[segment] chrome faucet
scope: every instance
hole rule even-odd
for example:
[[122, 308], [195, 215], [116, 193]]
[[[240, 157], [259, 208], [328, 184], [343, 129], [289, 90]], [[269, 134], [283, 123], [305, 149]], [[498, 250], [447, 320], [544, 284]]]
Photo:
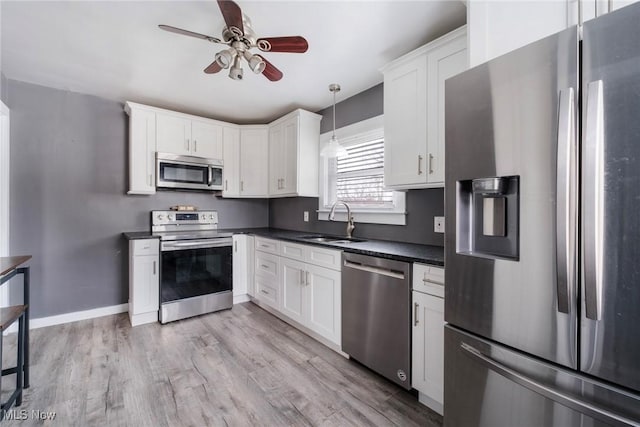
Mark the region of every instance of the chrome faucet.
[[353, 231], [355, 228], [354, 219], [351, 213], [350, 206], [346, 202], [338, 200], [332, 206], [328, 218], [330, 221], [334, 221], [336, 205], [340, 203], [346, 207], [347, 211], [347, 223], [346, 234], [348, 239], [351, 239]]

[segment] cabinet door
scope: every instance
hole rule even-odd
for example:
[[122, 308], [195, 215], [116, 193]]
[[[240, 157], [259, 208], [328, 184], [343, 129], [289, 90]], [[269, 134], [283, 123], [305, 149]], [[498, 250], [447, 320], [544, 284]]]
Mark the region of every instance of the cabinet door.
[[282, 171], [284, 150], [283, 131], [283, 127], [281, 123], [270, 127], [269, 132], [269, 195], [277, 195], [281, 193]]
[[444, 374], [444, 299], [415, 291], [412, 292], [413, 298], [412, 355], [412, 387], [427, 396], [427, 400], [420, 400], [442, 415]]
[[159, 307], [158, 255], [146, 255], [144, 256], [132, 256], [132, 277], [130, 301], [130, 305], [129, 309], [133, 315], [151, 312], [158, 311]]
[[223, 131], [222, 126], [216, 124], [194, 120], [191, 123], [191, 135], [192, 139], [191, 150], [192, 155], [212, 159], [222, 159], [223, 155]]
[[225, 127], [223, 130], [223, 176], [224, 178], [223, 197], [236, 197], [239, 195], [240, 185], [240, 131], [236, 128]]
[[191, 121], [182, 117], [160, 114], [156, 114], [157, 128], [157, 150], [160, 152], [181, 155], [191, 155]]
[[129, 189], [128, 194], [155, 194], [155, 163], [156, 141], [156, 114], [153, 112], [132, 109], [130, 114], [129, 133]]
[[427, 123], [428, 133], [427, 137], [428, 145], [426, 163], [427, 183], [444, 185], [445, 125], [445, 80], [467, 69], [466, 37], [461, 37], [429, 53], [428, 58], [428, 106]]
[[268, 130], [266, 127], [258, 129], [241, 129], [240, 134], [240, 195], [251, 197], [267, 197], [268, 193]]
[[264, 303], [274, 308], [275, 309], [280, 310], [280, 302], [279, 295], [278, 282], [268, 278], [262, 276], [256, 275], [255, 278], [255, 287], [256, 291], [255, 298], [262, 303]]
[[281, 171], [281, 194], [295, 194], [298, 192], [297, 185], [298, 157], [298, 129], [299, 117], [293, 117], [282, 124], [283, 129], [282, 150], [282, 154], [280, 167]]
[[384, 78], [384, 127], [385, 131], [384, 176], [386, 186], [399, 186], [426, 183], [428, 178], [425, 172], [427, 139], [427, 93], [426, 89], [427, 79], [427, 62], [426, 55], [422, 55], [409, 62], [398, 66], [385, 73]]
[[308, 274], [305, 280], [306, 285], [305, 287], [308, 300], [307, 305], [308, 312], [306, 325], [313, 331], [336, 344], [341, 346], [341, 272], [325, 268], [307, 264], [306, 267]]
[[281, 307], [281, 312], [300, 324], [304, 324], [305, 306], [305, 297], [304, 293], [305, 287], [305, 264], [301, 262], [281, 257], [280, 266], [281, 285], [280, 292], [282, 302]]
[[253, 237], [246, 235], [233, 235], [233, 295], [237, 296], [246, 294], [253, 295], [253, 250]]

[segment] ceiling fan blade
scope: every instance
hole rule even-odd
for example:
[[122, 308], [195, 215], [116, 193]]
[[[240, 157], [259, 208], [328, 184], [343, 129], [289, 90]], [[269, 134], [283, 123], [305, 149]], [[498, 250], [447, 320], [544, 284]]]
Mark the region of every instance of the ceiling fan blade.
[[218, 0], [218, 4], [224, 19], [227, 27], [231, 32], [240, 37], [244, 35], [243, 20], [241, 8], [234, 2], [230, 0]]
[[257, 55], [264, 61], [265, 67], [262, 73], [268, 80], [273, 81], [278, 81], [283, 78], [283, 73], [261, 55]]
[[178, 34], [184, 35], [201, 39], [206, 40], [213, 43], [223, 43], [220, 39], [206, 35], [201, 34], [171, 26], [162, 24], [158, 26], [161, 29]]
[[216, 62], [218, 61], [215, 61], [212, 63], [204, 69], [204, 72], [208, 74], [212, 74], [217, 73], [223, 68]]
[[260, 50], [267, 52], [278, 52], [301, 53], [308, 51], [308, 44], [305, 38], [298, 36], [289, 36], [285, 37], [279, 37], [261, 38], [257, 40], [257, 45]]

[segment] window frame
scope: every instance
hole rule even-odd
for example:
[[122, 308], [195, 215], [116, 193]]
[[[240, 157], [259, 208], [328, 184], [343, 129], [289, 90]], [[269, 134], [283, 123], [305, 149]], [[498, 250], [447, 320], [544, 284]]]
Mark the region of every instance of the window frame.
[[[378, 206], [374, 207], [355, 206], [351, 210], [355, 222], [398, 225], [406, 225], [406, 201], [405, 193], [393, 190], [394, 206], [386, 208]], [[377, 139], [384, 138], [384, 116], [380, 115], [351, 125], [336, 129], [336, 135], [341, 144], [347, 146]], [[327, 221], [330, 210], [328, 203], [330, 199], [328, 186], [329, 174], [328, 159], [320, 155], [319, 164], [319, 187], [318, 220]], [[346, 210], [343, 205], [337, 205], [335, 213], [335, 221], [347, 221]], [[320, 151], [328, 143], [332, 135], [332, 131], [320, 134]]]

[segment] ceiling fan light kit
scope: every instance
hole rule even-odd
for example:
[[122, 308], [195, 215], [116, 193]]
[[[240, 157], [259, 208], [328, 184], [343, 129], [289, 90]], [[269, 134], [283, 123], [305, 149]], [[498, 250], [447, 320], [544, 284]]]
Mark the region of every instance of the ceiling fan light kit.
[[217, 0], [218, 4], [226, 24], [222, 31], [222, 40], [206, 35], [166, 25], [158, 25], [163, 30], [205, 40], [213, 43], [229, 45], [228, 49], [216, 53], [214, 62], [205, 68], [204, 72], [208, 74], [216, 73], [224, 69], [230, 69], [229, 78], [236, 80], [241, 80], [243, 76], [242, 63], [242, 57], [246, 60], [251, 70], [257, 74], [262, 74], [271, 81], [279, 81], [283, 76], [282, 72], [262, 56], [257, 54], [253, 54], [249, 51], [255, 47], [264, 52], [276, 52], [303, 53], [308, 50], [308, 43], [302, 36], [293, 36], [262, 38], [257, 38], [251, 27], [251, 20], [243, 14], [239, 6], [231, 0]]
[[333, 131], [332, 136], [328, 144], [323, 147], [320, 153], [321, 157], [331, 158], [348, 156], [348, 152], [344, 146], [340, 144], [335, 134], [335, 130], [336, 122], [335, 118], [336, 102], [336, 93], [340, 91], [341, 87], [337, 84], [330, 84], [329, 89], [333, 94]]

